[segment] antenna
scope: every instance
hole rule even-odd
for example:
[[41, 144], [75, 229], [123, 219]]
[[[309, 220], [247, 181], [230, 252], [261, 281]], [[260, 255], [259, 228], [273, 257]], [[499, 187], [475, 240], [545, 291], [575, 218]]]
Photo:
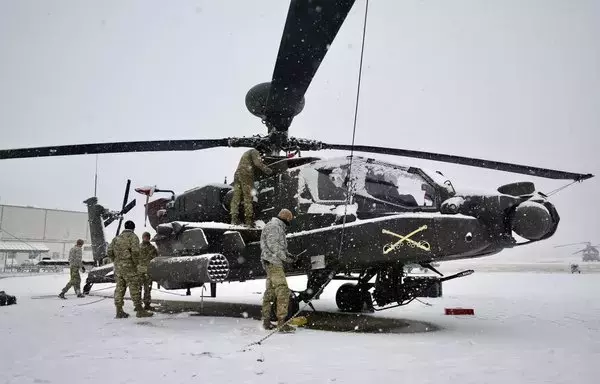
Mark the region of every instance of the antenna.
[[98, 171], [98, 154], [96, 154], [95, 165], [95, 170], [94, 187], [94, 197], [97, 197], [97, 189]]

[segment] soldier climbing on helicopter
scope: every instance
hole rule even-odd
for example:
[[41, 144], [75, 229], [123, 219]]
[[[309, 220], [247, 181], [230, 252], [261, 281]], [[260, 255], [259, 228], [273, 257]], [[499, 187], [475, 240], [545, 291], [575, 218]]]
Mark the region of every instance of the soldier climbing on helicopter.
[[241, 158], [234, 176], [234, 191], [230, 206], [231, 222], [234, 226], [240, 224], [239, 215], [239, 206], [243, 198], [244, 208], [244, 219], [246, 226], [253, 226], [254, 221], [253, 218], [254, 214], [253, 209], [253, 199], [252, 192], [254, 184], [254, 173], [257, 169], [268, 175], [272, 174], [273, 171], [263, 163], [259, 150], [252, 148], [244, 153]]

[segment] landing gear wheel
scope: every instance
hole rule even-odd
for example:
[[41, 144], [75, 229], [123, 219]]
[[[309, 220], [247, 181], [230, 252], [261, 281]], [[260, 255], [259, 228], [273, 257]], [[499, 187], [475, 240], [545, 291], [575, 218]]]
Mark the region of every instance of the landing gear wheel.
[[[288, 312], [285, 319], [286, 321], [288, 320], [299, 311], [300, 307], [300, 300], [295, 296], [293, 292], [290, 291], [290, 296], [288, 304]], [[276, 301], [274, 301], [272, 306], [271, 307], [271, 313], [270, 320], [273, 321], [277, 321], [276, 312]]]
[[91, 288], [93, 284], [89, 283], [86, 283], [83, 288], [83, 292], [86, 296], [87, 295], [90, 293]]
[[346, 283], [339, 287], [336, 293], [336, 303], [339, 309], [344, 312], [360, 312], [362, 308], [363, 301], [361, 296], [360, 291], [356, 285], [351, 283]]

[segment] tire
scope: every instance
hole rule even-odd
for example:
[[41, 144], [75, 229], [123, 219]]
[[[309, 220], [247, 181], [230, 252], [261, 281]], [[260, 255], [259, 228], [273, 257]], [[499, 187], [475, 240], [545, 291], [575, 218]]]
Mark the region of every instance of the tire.
[[362, 302], [360, 292], [355, 284], [350, 283], [346, 283], [339, 287], [336, 293], [336, 303], [339, 309], [344, 312], [360, 312], [362, 308]]

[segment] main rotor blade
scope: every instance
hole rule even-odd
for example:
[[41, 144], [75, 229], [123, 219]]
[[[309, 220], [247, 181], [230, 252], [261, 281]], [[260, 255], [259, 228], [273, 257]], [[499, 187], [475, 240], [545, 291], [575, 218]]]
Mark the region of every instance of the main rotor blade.
[[229, 139], [223, 139], [189, 140], [172, 140], [150, 141], [125, 142], [82, 144], [30, 148], [12, 149], [6, 149], [0, 150], [0, 159], [31, 158], [36, 157], [59, 156], [94, 154], [137, 152], [178, 151], [191, 151], [219, 147], [225, 147], [229, 146]]
[[574, 243], [559, 245], [554, 247], [554, 248], [558, 248], [563, 247], [576, 245], [587, 244], [586, 242], [577, 242], [579, 243]]
[[569, 179], [579, 181], [585, 180], [595, 176], [591, 174], [581, 174], [562, 171], [508, 163], [450, 155], [402, 149], [359, 145], [354, 146], [341, 144], [329, 144], [323, 143], [321, 148], [336, 150], [352, 150], [362, 152], [382, 154], [424, 159], [435, 161], [465, 165], [528, 175], [553, 179]]
[[302, 101], [303, 97], [328, 50], [353, 5], [356, 0], [291, 0], [274, 70], [265, 113], [267, 123], [271, 123], [281, 130], [287, 130], [296, 110]]

